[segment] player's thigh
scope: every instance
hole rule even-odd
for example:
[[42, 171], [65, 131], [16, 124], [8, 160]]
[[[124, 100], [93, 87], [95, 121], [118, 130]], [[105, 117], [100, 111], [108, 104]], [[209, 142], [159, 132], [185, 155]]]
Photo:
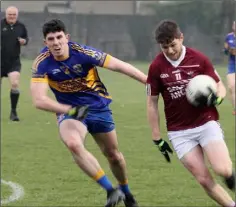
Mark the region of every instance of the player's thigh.
[[8, 73], [8, 77], [10, 84], [13, 89], [18, 89], [20, 81], [20, 72], [18, 71], [13, 71]]
[[205, 187], [206, 187], [212, 182], [212, 178], [207, 167], [205, 162], [204, 157], [203, 151], [200, 145], [197, 145], [181, 159], [181, 161], [187, 170], [196, 178], [199, 183]]
[[168, 132], [168, 136], [173, 147], [179, 159], [181, 159], [194, 148], [199, 144], [198, 141], [198, 137], [196, 132], [195, 129], [192, 129], [188, 130], [184, 130], [178, 131]]
[[104, 154], [105, 156], [109, 156], [109, 157], [113, 156], [118, 153], [118, 145], [117, 134], [115, 129], [112, 130], [112, 131], [104, 133], [98, 133], [92, 134], [96, 142], [97, 143]]
[[229, 89], [231, 90], [235, 90], [235, 73], [230, 73], [228, 74], [227, 75], [227, 84]]
[[206, 155], [211, 165], [214, 172], [219, 175], [224, 176], [230, 176], [232, 173], [232, 162], [229, 153], [228, 149], [224, 140], [221, 140], [215, 141], [214, 140], [210, 142], [203, 148]]
[[230, 176], [232, 173], [232, 161], [231, 161], [228, 149], [223, 139], [218, 141], [214, 141], [210, 142], [204, 147], [204, 151], [211, 165], [214, 172], [219, 175], [224, 176]]
[[219, 123], [215, 121], [210, 121], [212, 122], [207, 123], [206, 127], [202, 133], [201, 139], [200, 140], [200, 144], [202, 147], [214, 171], [218, 174], [223, 175], [227, 175], [232, 173], [232, 164], [229, 153], [228, 149], [224, 140], [224, 135]]
[[81, 122], [77, 120], [73, 119], [66, 119], [59, 123], [59, 132], [62, 140], [67, 147], [72, 151], [76, 151], [77, 148], [82, 146], [84, 145], [84, 141], [87, 133], [87, 127]]

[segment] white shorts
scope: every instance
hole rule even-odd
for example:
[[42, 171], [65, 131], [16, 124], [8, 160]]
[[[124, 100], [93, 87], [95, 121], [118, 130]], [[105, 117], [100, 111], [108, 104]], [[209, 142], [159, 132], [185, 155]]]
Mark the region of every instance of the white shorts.
[[173, 146], [173, 147], [176, 152], [179, 159], [183, 158], [183, 156], [193, 149], [195, 146], [199, 145], [202, 147], [206, 146], [210, 141], [220, 140], [224, 140], [224, 137], [223, 132], [218, 121], [209, 121], [203, 125], [192, 129], [183, 130], [175, 131], [168, 131], [168, 137]]

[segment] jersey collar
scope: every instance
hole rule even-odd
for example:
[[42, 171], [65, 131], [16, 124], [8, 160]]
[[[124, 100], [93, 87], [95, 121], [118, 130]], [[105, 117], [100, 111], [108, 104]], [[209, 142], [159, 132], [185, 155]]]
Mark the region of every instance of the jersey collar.
[[178, 67], [182, 61], [185, 57], [186, 53], [186, 48], [183, 44], [182, 48], [182, 52], [178, 60], [174, 61], [168, 58], [165, 54], [166, 53], [163, 53], [168, 62], [174, 67]]

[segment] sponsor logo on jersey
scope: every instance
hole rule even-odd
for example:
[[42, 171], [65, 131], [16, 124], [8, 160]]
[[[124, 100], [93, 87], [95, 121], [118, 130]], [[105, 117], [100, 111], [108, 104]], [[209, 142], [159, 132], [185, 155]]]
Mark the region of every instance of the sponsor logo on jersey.
[[163, 78], [168, 78], [170, 76], [167, 74], [162, 74], [161, 73], [160, 78], [165, 79]]

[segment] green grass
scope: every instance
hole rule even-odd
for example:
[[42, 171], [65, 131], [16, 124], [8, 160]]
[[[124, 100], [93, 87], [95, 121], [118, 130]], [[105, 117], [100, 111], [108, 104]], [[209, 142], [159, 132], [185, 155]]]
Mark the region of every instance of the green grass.
[[[18, 123], [13, 123], [9, 122], [9, 85], [7, 80], [3, 80], [2, 91], [2, 115], [1, 172], [2, 179], [18, 183], [24, 187], [25, 191], [25, 196], [20, 200], [8, 205], [15, 206], [103, 206], [105, 202], [105, 192], [95, 183], [84, 175], [81, 171], [74, 163], [70, 154], [61, 142], [59, 138], [55, 115], [48, 113], [36, 110], [32, 105], [29, 89], [31, 61], [24, 61], [21, 79], [21, 94], [19, 108], [19, 115], [22, 121]], [[145, 104], [145, 90], [144, 86], [122, 75], [104, 70], [99, 68], [100, 75], [113, 97], [112, 107], [119, 140], [119, 146], [125, 157], [127, 162], [130, 186], [133, 192], [136, 196], [141, 206], [214, 206], [215, 204], [205, 193], [188, 172], [182, 167], [175, 154], [172, 158], [172, 163], [168, 165], [151, 140], [151, 135], [149, 127], [147, 123]], [[235, 140], [234, 131], [235, 125], [234, 118], [231, 114], [232, 109], [230, 102], [226, 99], [220, 107], [221, 122], [225, 133], [226, 141], [229, 147], [230, 153], [235, 163]], [[89, 135], [86, 140], [86, 146], [98, 159], [104, 169], [112, 181], [116, 183], [109, 169], [107, 162], [92, 139]], [[161, 109], [161, 126], [163, 139], [166, 137], [165, 121], [163, 111]], [[2, 198], [7, 198], [10, 194], [8, 187], [2, 185]], [[147, 73], [148, 64], [142, 63], [135, 63], [135, 65]], [[226, 69], [223, 67], [217, 67], [218, 71], [224, 80]]]
[[11, 196], [12, 190], [9, 186], [5, 186], [1, 188], [1, 201], [3, 199], [7, 199], [7, 198], [10, 194]]

